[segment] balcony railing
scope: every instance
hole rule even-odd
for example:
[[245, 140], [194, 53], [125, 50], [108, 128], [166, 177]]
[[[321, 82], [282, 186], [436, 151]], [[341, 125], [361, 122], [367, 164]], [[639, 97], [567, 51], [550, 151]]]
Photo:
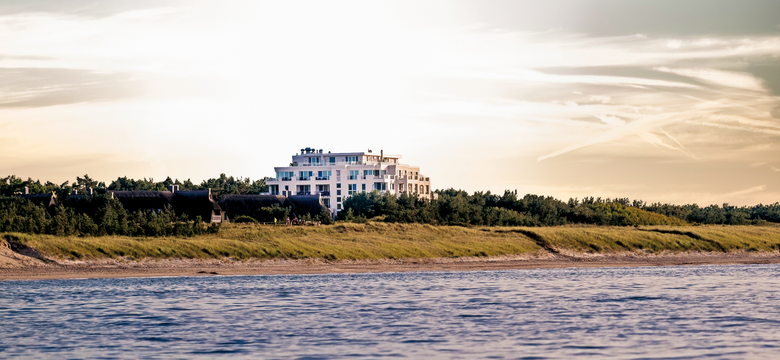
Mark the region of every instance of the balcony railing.
[[316, 180], [330, 180], [330, 177], [316, 177]]
[[311, 195], [311, 192], [299, 191], [295, 193], [297, 194], [295, 195]]
[[347, 179], [352, 180], [357, 180], [358, 178], [358, 176], [351, 175], [347, 177], [349, 178]]
[[330, 196], [330, 191], [320, 191], [319, 193], [321, 196], [328, 197]]
[[313, 166], [338, 166], [361, 165], [405, 165], [398, 163], [390, 162], [384, 161], [386, 162], [370, 161], [357, 161], [353, 162], [339, 162], [331, 163], [327, 162], [319, 163], [291, 163], [291, 168], [296, 166], [300, 167]]

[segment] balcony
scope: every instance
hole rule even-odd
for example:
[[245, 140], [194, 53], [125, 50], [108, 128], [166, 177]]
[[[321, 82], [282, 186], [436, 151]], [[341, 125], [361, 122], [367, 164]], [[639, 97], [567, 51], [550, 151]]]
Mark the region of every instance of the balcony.
[[358, 178], [358, 176], [355, 176], [352, 175], [348, 176], [348, 179], [351, 180], [357, 180]]
[[296, 195], [311, 195], [311, 192], [310, 192], [298, 191], [300, 192], [296, 192]]
[[317, 177], [314, 179], [319, 180], [330, 180], [330, 177]]
[[320, 191], [319, 194], [324, 197], [329, 197], [330, 195], [330, 191]]

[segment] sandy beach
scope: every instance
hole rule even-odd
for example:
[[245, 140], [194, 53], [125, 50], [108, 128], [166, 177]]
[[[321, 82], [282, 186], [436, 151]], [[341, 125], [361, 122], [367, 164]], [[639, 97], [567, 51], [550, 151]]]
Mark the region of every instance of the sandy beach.
[[316, 259], [290, 260], [257, 260], [239, 261], [178, 259], [135, 261], [110, 260], [92, 261], [66, 261], [54, 263], [28, 262], [0, 268], [0, 280], [40, 280], [51, 279], [192, 276], [301, 274], [436, 271], [465, 271], [588, 267], [686, 266], [691, 265], [771, 264], [780, 263], [780, 254], [775, 252], [706, 253], [698, 252], [687, 253], [641, 254], [630, 252], [603, 255], [583, 254], [553, 254], [545, 252], [536, 252], [531, 254], [484, 257], [356, 260], [327, 261]]

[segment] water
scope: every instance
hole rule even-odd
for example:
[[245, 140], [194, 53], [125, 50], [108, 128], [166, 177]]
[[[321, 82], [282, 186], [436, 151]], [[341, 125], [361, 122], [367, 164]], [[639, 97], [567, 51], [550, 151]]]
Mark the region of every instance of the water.
[[669, 358], [778, 358], [780, 351], [780, 266], [776, 265], [580, 269], [271, 276], [236, 276], [26, 281], [0, 281], [0, 358], [305, 358], [309, 359], [394, 357], [425, 358]]

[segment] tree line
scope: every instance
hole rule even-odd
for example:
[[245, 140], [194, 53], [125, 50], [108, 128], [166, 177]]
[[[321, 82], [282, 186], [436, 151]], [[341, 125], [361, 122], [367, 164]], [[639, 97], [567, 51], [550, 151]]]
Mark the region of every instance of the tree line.
[[71, 207], [58, 206], [48, 209], [41, 205], [37, 205], [26, 199], [13, 196], [0, 196], [0, 232], [18, 232], [36, 234], [48, 234], [62, 236], [94, 236], [113, 235], [136, 236], [191, 236], [219, 232], [219, 224], [206, 225], [200, 218], [190, 219], [184, 214], [177, 216], [169, 204], [159, 211], [147, 210], [127, 211], [118, 200], [106, 195], [96, 195], [79, 199], [77, 204]]
[[60, 185], [47, 180], [44, 184], [39, 180], [33, 180], [29, 177], [26, 181], [13, 175], [0, 179], [0, 196], [11, 196], [17, 193], [21, 193], [24, 187], [28, 187], [30, 194], [42, 194], [55, 193], [62, 203], [75, 189], [79, 194], [84, 194], [90, 189], [99, 194], [103, 194], [109, 190], [124, 191], [140, 190], [147, 191], [166, 191], [169, 185], [179, 185], [179, 190], [203, 190], [210, 189], [218, 202], [224, 194], [246, 194], [268, 192], [268, 187], [265, 183], [265, 179], [252, 180], [247, 178], [227, 176], [223, 173], [218, 177], [204, 180], [199, 184], [195, 184], [189, 179], [182, 181], [168, 177], [164, 181], [156, 182], [152, 178], [134, 179], [126, 177], [119, 177], [108, 185], [104, 182], [98, 181], [86, 174], [82, 177], [76, 177], [75, 182], [66, 181]]
[[721, 224], [738, 225], [759, 225], [771, 223], [780, 223], [780, 203], [739, 207], [726, 204], [701, 207], [697, 204], [677, 205], [656, 203], [648, 204], [640, 200], [631, 201], [627, 198], [606, 199], [590, 197], [579, 199], [570, 199], [566, 202], [550, 197], [529, 194], [519, 198], [516, 191], [505, 191], [503, 195], [486, 192], [476, 192], [471, 195], [462, 190], [448, 189], [435, 191], [437, 199], [428, 201], [405, 193], [399, 197], [389, 194], [383, 195], [377, 192], [355, 194], [344, 200], [344, 211], [339, 213], [339, 219], [349, 221], [364, 221], [371, 218], [382, 217], [388, 222], [437, 224], [444, 225], [507, 226], [554, 226], [568, 224], [586, 224], [620, 226], [649, 225]]

